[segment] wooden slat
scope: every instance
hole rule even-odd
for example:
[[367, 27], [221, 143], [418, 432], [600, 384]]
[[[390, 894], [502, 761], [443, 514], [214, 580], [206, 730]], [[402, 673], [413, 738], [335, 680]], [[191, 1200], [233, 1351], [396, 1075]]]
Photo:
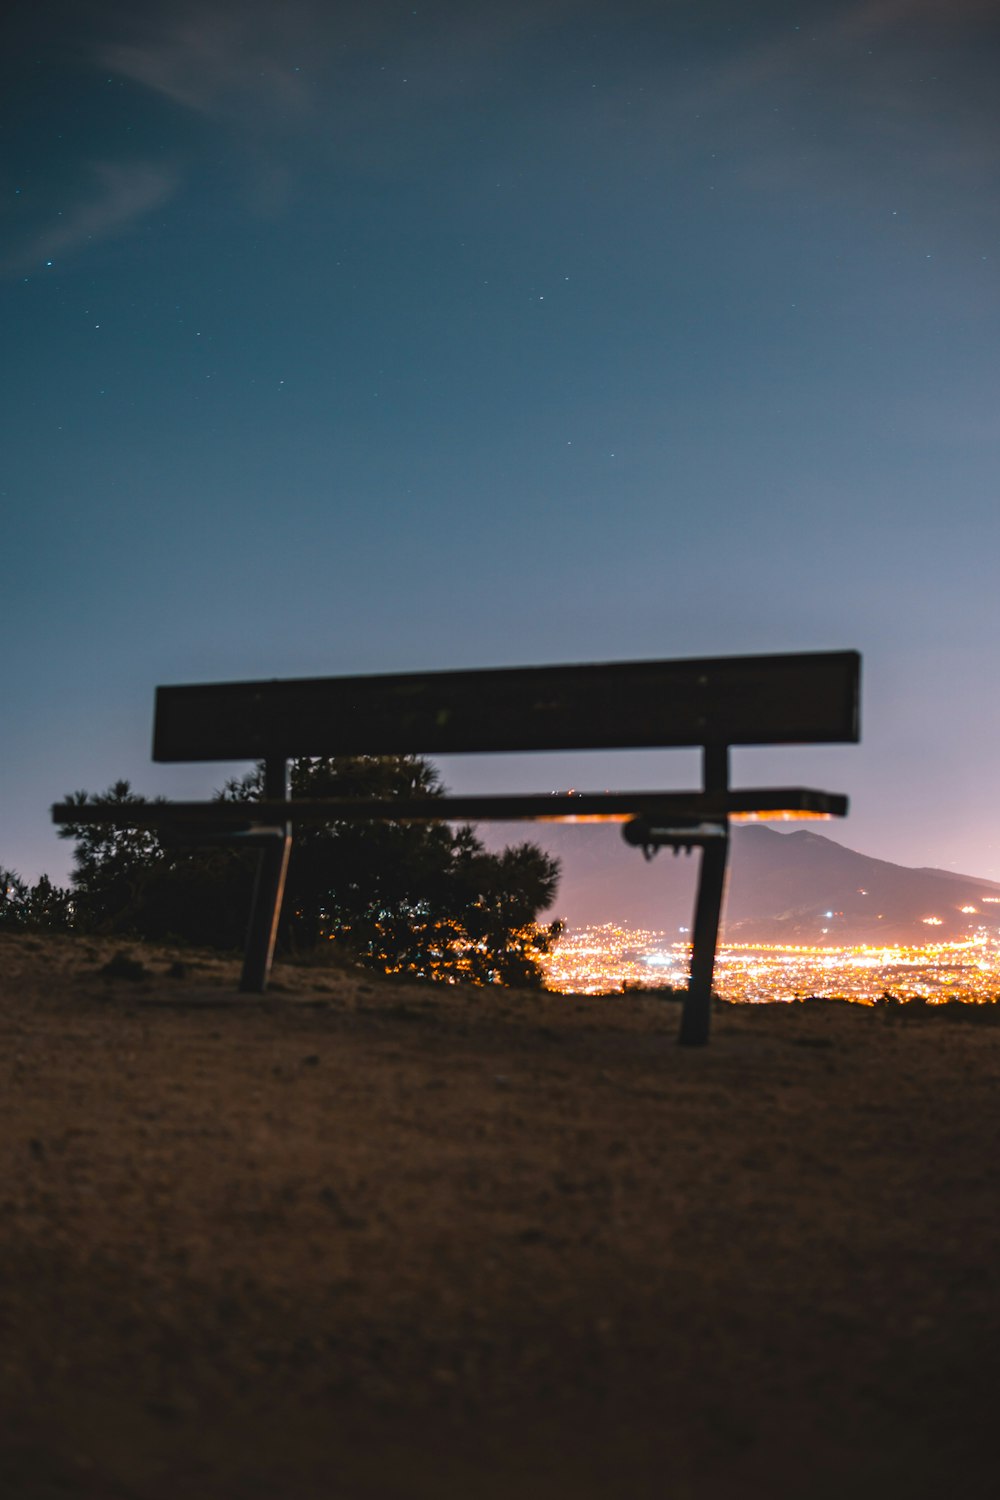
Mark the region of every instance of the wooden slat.
[[235, 828], [290, 821], [296, 825], [369, 820], [478, 822], [487, 821], [570, 821], [586, 819], [619, 820], [641, 814], [670, 818], [751, 814], [845, 816], [848, 804], [846, 796], [808, 788], [743, 788], [720, 793], [692, 791], [668, 793], [646, 791], [560, 795], [525, 794], [428, 798], [268, 800], [256, 802], [159, 802], [84, 806], [60, 803], [52, 809], [56, 824], [96, 824], [127, 827], [151, 827], [189, 822]]
[[343, 754], [421, 754], [799, 743], [854, 742], [859, 738], [860, 659], [856, 651], [737, 657], [172, 686], [158, 688], [153, 756], [158, 761], [234, 760]]

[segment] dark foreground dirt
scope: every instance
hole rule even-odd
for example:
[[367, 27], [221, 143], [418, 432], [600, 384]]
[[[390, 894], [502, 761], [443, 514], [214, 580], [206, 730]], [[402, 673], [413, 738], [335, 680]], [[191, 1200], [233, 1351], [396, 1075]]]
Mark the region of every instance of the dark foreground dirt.
[[0, 1104], [0, 1492], [6, 1499], [236, 1500], [613, 1497], [980, 1497], [995, 1493], [1000, 1344], [998, 1161], [1000, 1030], [979, 1014], [910, 1016], [827, 1003], [723, 1010], [708, 1050], [678, 1049], [675, 1006], [653, 998], [577, 999], [408, 987], [345, 971], [284, 969], [266, 1003], [236, 998], [233, 966], [207, 957], [170, 977], [176, 953], [136, 951], [149, 977], [102, 976], [110, 945], [8, 938], [0, 943], [0, 1027], [6, 1084]]

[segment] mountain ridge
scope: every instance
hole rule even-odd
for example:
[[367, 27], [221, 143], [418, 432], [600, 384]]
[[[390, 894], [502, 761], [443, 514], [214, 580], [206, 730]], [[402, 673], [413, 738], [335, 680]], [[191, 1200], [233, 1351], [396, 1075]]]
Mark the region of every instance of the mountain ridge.
[[978, 932], [1000, 930], [1000, 884], [956, 872], [909, 867], [861, 853], [808, 829], [782, 834], [761, 824], [735, 831], [723, 935], [729, 940], [914, 944], [964, 940]]
[[[961, 941], [982, 932], [1000, 938], [1000, 882], [927, 866], [909, 867], [858, 852], [808, 828], [782, 832], [764, 823], [734, 826], [727, 892], [723, 910], [723, 941], [906, 945]], [[560, 859], [564, 875], [550, 915], [562, 917], [571, 928], [607, 923], [682, 934], [691, 926], [699, 857], [662, 851], [647, 865], [614, 828], [546, 825], [533, 831], [531, 837]]]

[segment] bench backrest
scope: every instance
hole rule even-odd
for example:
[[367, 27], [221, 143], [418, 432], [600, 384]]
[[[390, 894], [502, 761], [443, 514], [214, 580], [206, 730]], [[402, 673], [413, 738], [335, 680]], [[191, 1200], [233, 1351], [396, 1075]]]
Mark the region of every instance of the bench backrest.
[[241, 760], [346, 754], [417, 754], [770, 744], [856, 742], [859, 737], [860, 656], [854, 651], [791, 654], [168, 686], [157, 689], [153, 758], [158, 761]]

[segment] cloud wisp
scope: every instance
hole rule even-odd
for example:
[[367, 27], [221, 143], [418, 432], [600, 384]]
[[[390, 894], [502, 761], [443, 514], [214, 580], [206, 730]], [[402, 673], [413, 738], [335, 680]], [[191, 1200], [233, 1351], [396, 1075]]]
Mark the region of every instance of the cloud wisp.
[[176, 172], [163, 164], [97, 161], [89, 164], [90, 187], [70, 209], [60, 217], [58, 223], [37, 230], [0, 264], [5, 274], [13, 274], [41, 268], [46, 264], [123, 233], [146, 214], [167, 202], [176, 191], [178, 180]]
[[272, 128], [283, 121], [293, 126], [309, 115], [315, 96], [311, 77], [324, 36], [308, 6], [296, 4], [276, 8], [249, 3], [239, 7], [212, 6], [147, 13], [141, 30], [129, 40], [108, 41], [99, 50], [100, 65], [149, 89], [184, 108], [210, 118], [244, 126]]

